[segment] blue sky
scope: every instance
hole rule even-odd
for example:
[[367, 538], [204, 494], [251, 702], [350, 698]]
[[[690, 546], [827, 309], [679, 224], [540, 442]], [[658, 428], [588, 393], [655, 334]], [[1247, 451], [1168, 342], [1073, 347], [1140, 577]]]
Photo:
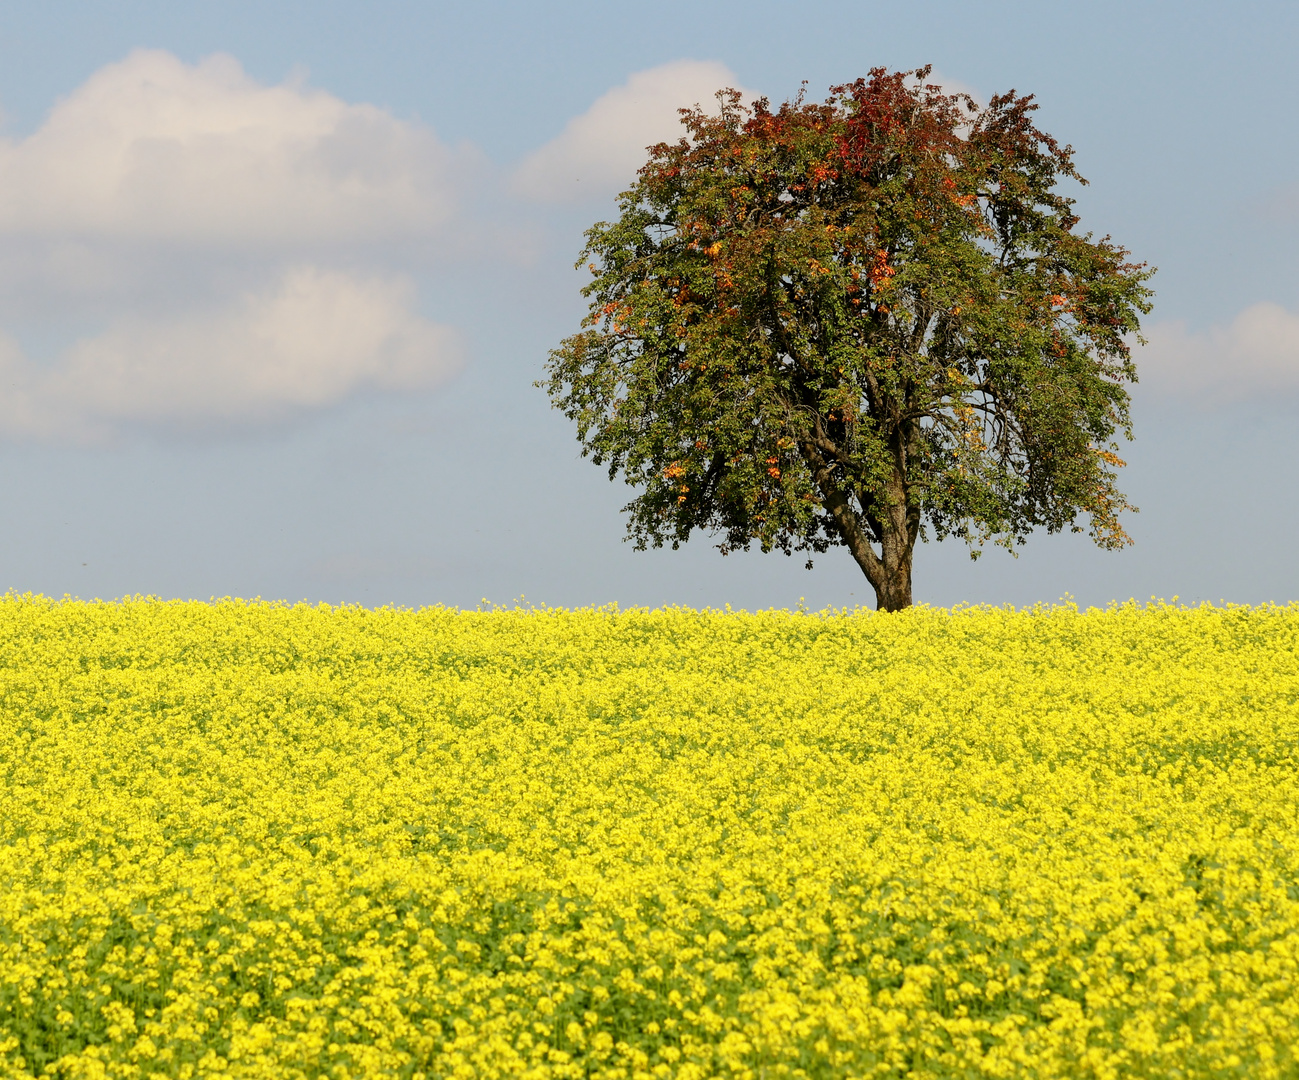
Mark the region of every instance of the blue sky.
[[573, 266], [585, 225], [608, 215], [640, 148], [673, 124], [672, 111], [725, 82], [781, 100], [806, 80], [813, 96], [878, 66], [934, 64], [939, 80], [983, 97], [1010, 88], [1038, 95], [1040, 125], [1073, 147], [1090, 187], [1077, 192], [1083, 227], [1112, 236], [1159, 270], [1122, 486], [1142, 511], [1128, 522], [1135, 546], [1103, 553], [1076, 536], [1035, 536], [1016, 559], [995, 548], [973, 565], [961, 544], [926, 545], [916, 553], [916, 598], [934, 604], [1169, 599], [1288, 602], [1299, 594], [1293, 537], [1299, 522], [1299, 259], [1297, 8], [1289, 4], [709, 3], [610, 4], [52, 3], [10, 6], [0, 21], [0, 376], [0, 485], [6, 513], [0, 588], [88, 597], [233, 595], [401, 605], [502, 603], [781, 606], [870, 604], [871, 592], [844, 551], [827, 553], [810, 573], [782, 555], [719, 555], [703, 535], [681, 550], [638, 553], [622, 541], [621, 506], [632, 493], [580, 458], [572, 430], [533, 386], [548, 352], [584, 311]]

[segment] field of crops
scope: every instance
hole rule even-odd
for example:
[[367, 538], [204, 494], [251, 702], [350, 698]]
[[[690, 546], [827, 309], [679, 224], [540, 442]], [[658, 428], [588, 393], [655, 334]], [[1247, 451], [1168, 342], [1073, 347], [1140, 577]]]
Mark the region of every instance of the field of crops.
[[583, 610], [463, 612], [139, 601], [90, 605], [10, 596], [0, 602], [0, 1075], [7, 1077], [820, 1077], [1297, 1077], [1299, 1063], [1299, 608], [1117, 607], [1105, 612], [914, 609], [897, 615]]

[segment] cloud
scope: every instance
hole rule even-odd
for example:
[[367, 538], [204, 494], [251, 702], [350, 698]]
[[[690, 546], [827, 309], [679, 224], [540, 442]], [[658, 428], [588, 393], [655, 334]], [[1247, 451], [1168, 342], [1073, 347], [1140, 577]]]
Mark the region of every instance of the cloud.
[[49, 368], [29, 361], [12, 341], [0, 341], [0, 377], [8, 388], [0, 414], [0, 429], [9, 436], [84, 441], [104, 437], [127, 425], [172, 431], [262, 424], [334, 404], [366, 388], [404, 391], [430, 389], [453, 374], [461, 363], [456, 332], [425, 320], [413, 311], [414, 289], [401, 278], [366, 277], [305, 266], [288, 270], [271, 288], [220, 307], [166, 320], [124, 316], [100, 333], [75, 342]]
[[[163, 432], [230, 430], [281, 422], [368, 390], [411, 391], [434, 387], [458, 368], [463, 350], [456, 332], [420, 317], [412, 281], [392, 272], [397, 260], [422, 259], [446, 246], [481, 156], [471, 148], [448, 148], [428, 129], [372, 105], [349, 103], [295, 79], [274, 87], [252, 79], [226, 54], [188, 65], [166, 51], [138, 50], [102, 68], [55, 106], [35, 133], [20, 139], [0, 139], [0, 314], [10, 335], [0, 334], [0, 438], [91, 442], [137, 428]], [[42, 344], [25, 351], [16, 339]]]
[[1244, 309], [1228, 326], [1215, 326], [1200, 332], [1189, 332], [1181, 321], [1157, 324], [1144, 333], [1149, 343], [1134, 352], [1141, 383], [1164, 396], [1212, 402], [1226, 402], [1299, 391], [1299, 316], [1274, 303], [1261, 302]]
[[292, 84], [265, 86], [248, 77], [234, 58], [218, 54], [192, 66], [161, 50], [136, 50], [120, 62], [105, 66], [55, 107], [39, 130], [23, 140], [0, 140], [0, 235], [112, 239], [221, 247], [262, 247], [307, 242], [367, 241], [433, 230], [447, 221], [455, 205], [456, 171], [464, 164], [428, 130], [371, 105], [347, 103], [323, 91]]
[[513, 175], [512, 189], [523, 198], [545, 202], [567, 202], [606, 197], [631, 185], [638, 168], [646, 162], [646, 147], [661, 141], [673, 141], [684, 133], [677, 110], [693, 106], [716, 107], [715, 94], [719, 89], [738, 86], [735, 75], [722, 63], [680, 60], [634, 74], [625, 83], [599, 97], [586, 112], [570, 121], [559, 135], [526, 158]]

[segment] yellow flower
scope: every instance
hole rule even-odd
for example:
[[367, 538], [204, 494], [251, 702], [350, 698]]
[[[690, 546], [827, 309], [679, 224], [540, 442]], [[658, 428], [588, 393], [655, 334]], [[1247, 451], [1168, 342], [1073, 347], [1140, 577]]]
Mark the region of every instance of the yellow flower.
[[8, 1077], [445, 1077], [1148, 1076], [1294, 1076], [1299, 1035], [1299, 768], [1299, 607], [1122, 606], [869, 612], [369, 609], [236, 601], [81, 603], [12, 595], [0, 601], [0, 881], [0, 1075]]

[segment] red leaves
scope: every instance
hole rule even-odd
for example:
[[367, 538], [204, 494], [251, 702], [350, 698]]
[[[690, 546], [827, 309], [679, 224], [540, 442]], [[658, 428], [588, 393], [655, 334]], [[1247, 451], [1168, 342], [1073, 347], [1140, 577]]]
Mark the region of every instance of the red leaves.
[[923, 84], [932, 69], [927, 66], [913, 71], [889, 72], [883, 67], [872, 69], [868, 78], [830, 88], [847, 108], [849, 114], [835, 140], [838, 156], [847, 170], [871, 183], [879, 183], [889, 166], [904, 162], [934, 161], [944, 155], [959, 155], [961, 139], [955, 131], [964, 121], [957, 106], [963, 96], [942, 94], [941, 88]]

